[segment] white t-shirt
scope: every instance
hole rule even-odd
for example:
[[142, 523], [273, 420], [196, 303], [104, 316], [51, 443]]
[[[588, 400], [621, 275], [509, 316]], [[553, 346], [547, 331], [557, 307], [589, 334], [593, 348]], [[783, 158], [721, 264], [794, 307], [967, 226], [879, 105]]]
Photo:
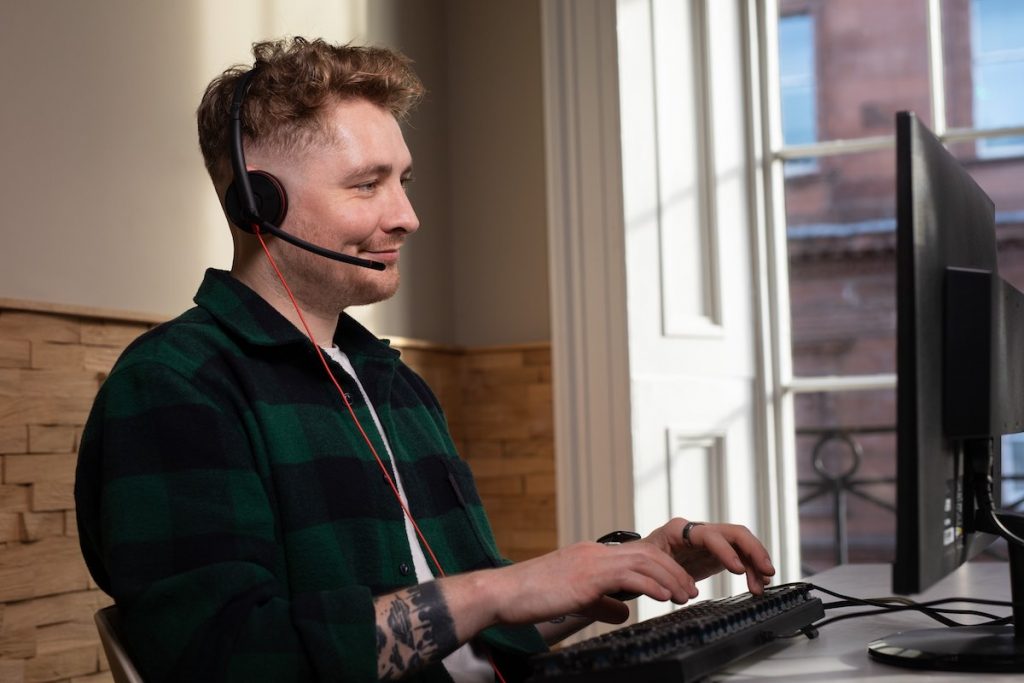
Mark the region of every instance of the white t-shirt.
[[[494, 672], [488, 661], [476, 653], [468, 642], [442, 660], [443, 664], [456, 683], [494, 683]], [[404, 491], [392, 451], [377, 414], [354, 370], [349, 358], [337, 346], [322, 349], [353, 378], [368, 408], [391, 462], [395, 483], [404, 504], [408, 507], [408, 500]], [[435, 579], [411, 522], [403, 513], [405, 527], [418, 583], [424, 583]]]

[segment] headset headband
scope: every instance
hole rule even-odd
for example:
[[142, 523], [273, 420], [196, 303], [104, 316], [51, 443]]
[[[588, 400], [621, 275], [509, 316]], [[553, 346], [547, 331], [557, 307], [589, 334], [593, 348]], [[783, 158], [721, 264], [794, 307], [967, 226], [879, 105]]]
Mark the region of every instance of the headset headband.
[[241, 207], [247, 220], [257, 224], [262, 222], [249, 178], [244, 157], [241, 112], [243, 101], [257, 69], [253, 68], [241, 76], [235, 90], [230, 112], [231, 122], [230, 130], [231, 140], [231, 159], [235, 182], [240, 193]]

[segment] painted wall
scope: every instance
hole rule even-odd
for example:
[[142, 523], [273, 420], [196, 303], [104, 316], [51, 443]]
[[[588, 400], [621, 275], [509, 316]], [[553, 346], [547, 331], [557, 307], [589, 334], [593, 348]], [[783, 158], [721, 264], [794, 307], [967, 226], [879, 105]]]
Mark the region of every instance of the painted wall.
[[452, 0], [448, 1], [452, 218], [455, 231], [455, 324], [457, 341], [469, 345], [550, 340], [543, 96], [540, 12], [538, 0], [504, 0], [500, 1]]
[[5, 209], [0, 225], [7, 247], [0, 250], [0, 297], [172, 315], [187, 307], [206, 266], [228, 267], [231, 248], [227, 228], [204, 170], [196, 142], [194, 110], [209, 79], [231, 64], [250, 62], [249, 46], [256, 40], [284, 35], [322, 36], [332, 41], [383, 44], [400, 48], [412, 57], [430, 93], [406, 131], [418, 171], [411, 193], [423, 227], [408, 246], [403, 263], [403, 288], [393, 300], [352, 312], [380, 333], [462, 344], [512, 343], [548, 339], [538, 3], [369, 0], [194, 0], [174, 3], [103, 0], [81, 3], [58, 0], [8, 0], [0, 6], [0, 80], [5, 86], [5, 104], [0, 109], [0, 149], [5, 150], [0, 195]]

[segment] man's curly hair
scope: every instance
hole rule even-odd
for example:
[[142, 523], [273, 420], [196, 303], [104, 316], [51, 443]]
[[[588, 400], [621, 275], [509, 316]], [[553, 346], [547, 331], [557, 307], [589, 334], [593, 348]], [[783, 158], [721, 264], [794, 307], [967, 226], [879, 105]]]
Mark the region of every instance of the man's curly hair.
[[[255, 73], [250, 82], [241, 113], [243, 137], [246, 144], [281, 151], [297, 151], [327, 135], [320, 115], [329, 102], [361, 97], [389, 111], [400, 120], [405, 118], [424, 95], [424, 87], [412, 69], [410, 60], [396, 51], [373, 47], [331, 45], [323, 41], [294, 38], [255, 43], [253, 49]], [[207, 169], [215, 183], [228, 181], [232, 174], [230, 159], [230, 110], [237, 82], [251, 67], [236, 66], [226, 70], [208, 85], [197, 111], [199, 143]]]

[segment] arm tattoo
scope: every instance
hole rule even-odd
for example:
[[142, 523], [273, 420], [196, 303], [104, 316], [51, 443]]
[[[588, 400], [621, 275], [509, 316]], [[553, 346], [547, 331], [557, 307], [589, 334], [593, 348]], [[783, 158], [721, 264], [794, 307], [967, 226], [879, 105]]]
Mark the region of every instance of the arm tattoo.
[[454, 623], [442, 592], [435, 582], [428, 582], [377, 599], [375, 603], [377, 618], [378, 677], [382, 680], [393, 680], [403, 677], [411, 671], [441, 659], [456, 649], [458, 644]]
[[412, 630], [412, 623], [410, 607], [403, 599], [397, 598], [391, 602], [387, 617], [387, 624], [397, 642], [410, 648], [415, 648], [415, 636]]

